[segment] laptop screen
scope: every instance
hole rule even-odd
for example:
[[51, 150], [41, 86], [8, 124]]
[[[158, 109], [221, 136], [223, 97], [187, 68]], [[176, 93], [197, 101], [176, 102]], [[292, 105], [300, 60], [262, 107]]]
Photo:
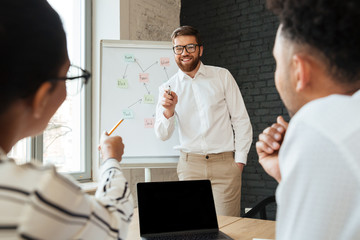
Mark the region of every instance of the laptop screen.
[[148, 234], [172, 232], [207, 229], [218, 229], [217, 219], [212, 192], [211, 184], [209, 180], [193, 180], [189, 181], [155, 182], [137, 183], [138, 206], [139, 214], [140, 231], [141, 235]]

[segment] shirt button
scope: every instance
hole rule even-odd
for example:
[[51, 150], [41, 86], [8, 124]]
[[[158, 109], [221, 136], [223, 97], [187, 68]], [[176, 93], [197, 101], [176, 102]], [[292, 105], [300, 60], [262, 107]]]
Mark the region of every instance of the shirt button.
[[207, 154], [205, 158], [208, 159], [209, 159], [209, 156]]

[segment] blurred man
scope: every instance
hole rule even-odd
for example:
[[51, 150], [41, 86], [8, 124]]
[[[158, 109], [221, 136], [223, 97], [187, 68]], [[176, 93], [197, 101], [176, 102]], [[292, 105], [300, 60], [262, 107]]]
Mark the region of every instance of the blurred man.
[[276, 196], [278, 205], [276, 239], [307, 239], [360, 239], [360, 173], [360, 43], [360, 36], [358, 28], [355, 23], [360, 21], [360, 2], [356, 0], [326, 0], [322, 1], [306, 0], [268, 0], [268, 7], [281, 18], [273, 52], [277, 66], [275, 76], [276, 87], [292, 119], [288, 125], [281, 116], [276, 123], [259, 134], [259, 140], [256, 144], [259, 160], [265, 170], [279, 182]]

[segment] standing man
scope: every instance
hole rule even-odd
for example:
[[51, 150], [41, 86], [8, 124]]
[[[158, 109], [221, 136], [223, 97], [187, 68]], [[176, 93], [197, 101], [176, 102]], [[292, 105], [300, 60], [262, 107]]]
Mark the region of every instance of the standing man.
[[349, 239], [360, 239], [360, 78], [360, 36], [358, 26], [353, 23], [360, 22], [360, 2], [356, 0], [303, 0], [270, 0], [267, 5], [281, 18], [273, 52], [277, 66], [275, 74], [276, 87], [292, 119], [288, 125], [280, 116], [277, 122], [259, 134], [259, 140], [256, 144], [259, 160], [265, 170], [279, 182], [276, 197], [278, 205], [276, 231], [277, 239], [285, 240]]
[[163, 140], [169, 139], [173, 133], [176, 120], [179, 129], [180, 147], [180, 157], [177, 170], [179, 180], [211, 179], [217, 215], [240, 216], [241, 178], [243, 168], [247, 160], [247, 156], [252, 140], [252, 127], [240, 92], [235, 80], [229, 71], [223, 68], [204, 65], [200, 60], [203, 53], [203, 48], [199, 33], [196, 29], [190, 26], [183, 26], [176, 29], [172, 34], [172, 38], [175, 60], [179, 68], [178, 72], [167, 82], [160, 87], [159, 101], [157, 105], [155, 129], [156, 135]]

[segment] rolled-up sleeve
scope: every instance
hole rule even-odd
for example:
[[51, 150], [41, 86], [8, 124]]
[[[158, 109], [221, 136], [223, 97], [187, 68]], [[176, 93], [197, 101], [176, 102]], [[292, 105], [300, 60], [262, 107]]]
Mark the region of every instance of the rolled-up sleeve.
[[231, 123], [234, 131], [235, 139], [235, 162], [246, 164], [247, 162], [247, 156], [251, 146], [253, 135], [251, 123], [246, 108], [245, 104], [238, 86], [235, 80], [228, 70], [225, 76], [226, 89], [225, 93], [227, 106], [231, 117]]

